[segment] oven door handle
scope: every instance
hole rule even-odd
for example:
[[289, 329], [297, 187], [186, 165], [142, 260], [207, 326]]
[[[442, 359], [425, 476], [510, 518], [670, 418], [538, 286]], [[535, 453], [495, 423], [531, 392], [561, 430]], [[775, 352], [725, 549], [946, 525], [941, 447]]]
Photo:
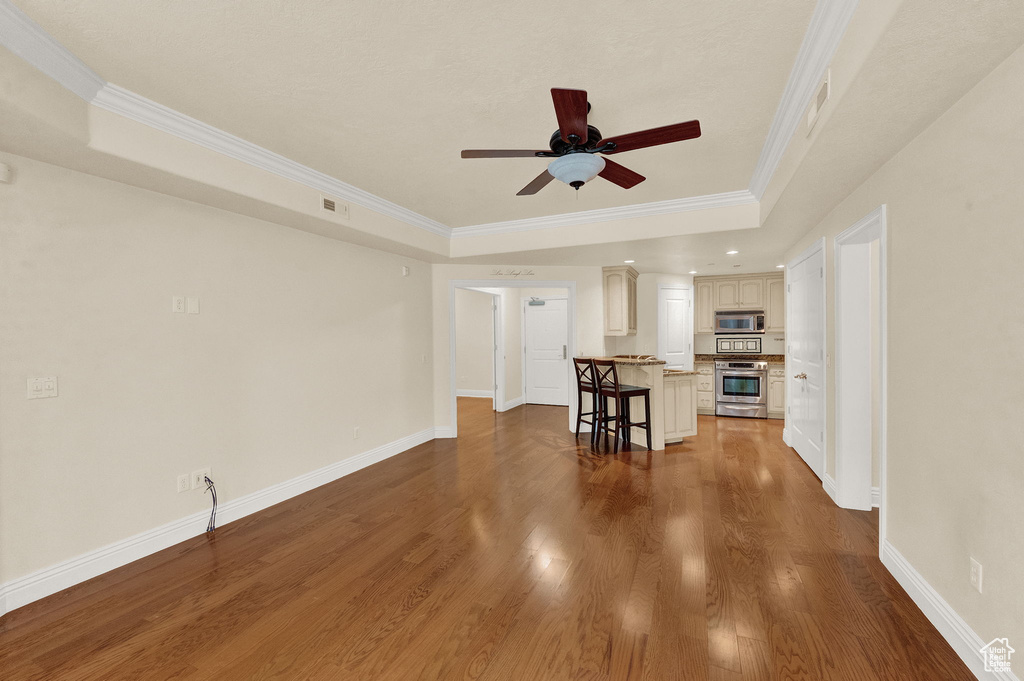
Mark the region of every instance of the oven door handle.
[[765, 370], [733, 370], [719, 370], [719, 374], [723, 376], [740, 376], [744, 377], [753, 376], [761, 376], [767, 373]]

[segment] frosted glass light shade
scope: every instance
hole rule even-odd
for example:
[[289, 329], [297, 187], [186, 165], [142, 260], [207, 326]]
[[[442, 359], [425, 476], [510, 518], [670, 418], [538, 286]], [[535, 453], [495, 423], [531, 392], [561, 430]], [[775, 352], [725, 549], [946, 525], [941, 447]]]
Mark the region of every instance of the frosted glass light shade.
[[557, 179], [576, 188], [596, 177], [605, 167], [605, 159], [595, 154], [585, 153], [571, 153], [564, 156], [558, 157], [549, 164], [548, 172]]

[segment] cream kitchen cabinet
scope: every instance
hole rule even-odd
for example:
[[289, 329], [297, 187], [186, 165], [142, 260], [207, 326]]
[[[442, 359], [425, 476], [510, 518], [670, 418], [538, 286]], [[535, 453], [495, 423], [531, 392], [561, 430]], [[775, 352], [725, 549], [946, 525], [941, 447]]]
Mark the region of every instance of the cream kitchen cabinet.
[[697, 371], [696, 382], [697, 408], [697, 414], [714, 415], [715, 411], [715, 406], [714, 363], [695, 363], [695, 370]]
[[765, 305], [766, 321], [766, 333], [784, 333], [785, 327], [785, 283], [783, 277], [766, 277]]
[[686, 437], [691, 437], [697, 434], [697, 381], [698, 375], [686, 373], [665, 372], [664, 379], [664, 394], [665, 414], [664, 439], [666, 443], [677, 442]]
[[714, 286], [712, 282], [708, 281], [695, 282], [695, 333], [714, 333], [715, 329], [714, 312]]
[[620, 336], [637, 335], [637, 283], [638, 273], [632, 267], [626, 266], [603, 267], [604, 323], [604, 336]]
[[784, 303], [784, 281], [782, 273], [765, 273], [760, 275], [699, 277], [694, 279], [695, 297], [695, 333], [714, 333], [714, 313], [719, 310], [766, 310], [766, 333], [781, 333], [784, 329], [785, 312]]
[[781, 419], [785, 417], [785, 409], [786, 405], [785, 398], [785, 365], [777, 364], [770, 364], [768, 375], [768, 418]]

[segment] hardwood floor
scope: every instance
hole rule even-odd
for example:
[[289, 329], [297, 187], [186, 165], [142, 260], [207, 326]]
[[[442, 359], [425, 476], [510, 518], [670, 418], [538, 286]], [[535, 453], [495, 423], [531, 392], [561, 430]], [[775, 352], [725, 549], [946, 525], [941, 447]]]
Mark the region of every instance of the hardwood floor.
[[663, 452], [594, 452], [571, 437], [565, 408], [526, 406], [496, 415], [487, 400], [460, 398], [460, 439], [434, 441], [299, 497], [11, 613], [0, 621], [0, 678], [14, 680], [285, 679], [363, 680], [506, 679], [533, 681], [584, 679], [709, 680], [965, 680], [974, 678], [875, 557], [877, 514], [836, 509], [808, 468], [781, 441], [781, 422], [700, 417], [700, 435]]

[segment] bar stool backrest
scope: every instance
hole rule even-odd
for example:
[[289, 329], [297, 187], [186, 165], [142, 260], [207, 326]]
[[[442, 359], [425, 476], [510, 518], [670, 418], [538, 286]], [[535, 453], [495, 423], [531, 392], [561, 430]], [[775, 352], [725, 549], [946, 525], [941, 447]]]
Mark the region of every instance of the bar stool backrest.
[[580, 389], [592, 392], [596, 392], [598, 388], [598, 383], [596, 379], [596, 371], [593, 359], [576, 358], [575, 356], [573, 359], [577, 382]]
[[620, 390], [620, 385], [617, 375], [616, 364], [613, 360], [595, 359], [594, 363], [600, 391], [611, 390], [617, 397]]

